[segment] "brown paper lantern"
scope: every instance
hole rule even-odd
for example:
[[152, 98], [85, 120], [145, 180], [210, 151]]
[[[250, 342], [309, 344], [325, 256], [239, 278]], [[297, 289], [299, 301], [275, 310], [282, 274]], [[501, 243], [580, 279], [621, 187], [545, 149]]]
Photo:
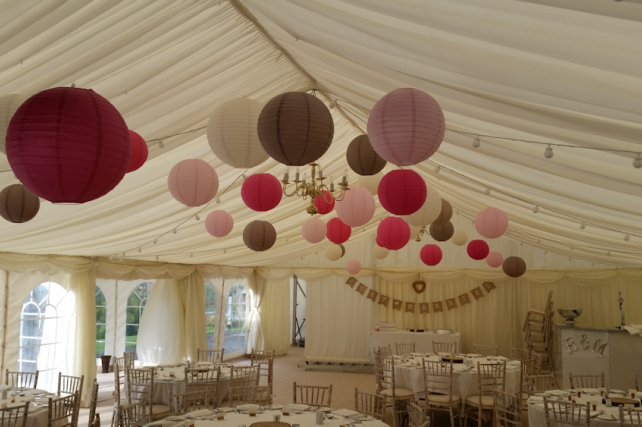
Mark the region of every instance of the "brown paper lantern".
[[246, 246], [250, 249], [256, 251], [264, 251], [270, 249], [274, 244], [276, 240], [276, 231], [273, 225], [266, 221], [256, 220], [249, 223], [245, 228], [243, 234], [243, 239]]
[[442, 198], [442, 203], [441, 212], [437, 218], [433, 222], [433, 224], [443, 225], [450, 221], [453, 212], [450, 203], [443, 199]]
[[314, 96], [301, 92], [288, 92], [275, 97], [266, 104], [259, 116], [257, 129], [260, 142], [266, 152], [275, 160], [288, 166], [302, 166], [313, 162], [320, 158], [328, 149], [333, 139], [334, 127], [332, 116], [324, 103]]
[[441, 242], [449, 240], [453, 235], [455, 230], [453, 225], [451, 222], [447, 222], [444, 224], [438, 224], [434, 223], [430, 225], [429, 230], [431, 237], [437, 241]]
[[526, 263], [521, 257], [511, 256], [512, 257], [507, 257], [504, 261], [502, 265], [503, 271], [510, 277], [516, 278], [522, 276], [526, 271]]
[[375, 152], [370, 143], [367, 135], [360, 135], [353, 139], [349, 145], [346, 154], [347, 162], [352, 170], [359, 175], [364, 176], [374, 175], [382, 170], [386, 166], [387, 162]]
[[23, 223], [29, 221], [35, 217], [39, 210], [41, 199], [21, 184], [14, 184], [7, 187], [0, 192], [0, 216], [12, 223]]

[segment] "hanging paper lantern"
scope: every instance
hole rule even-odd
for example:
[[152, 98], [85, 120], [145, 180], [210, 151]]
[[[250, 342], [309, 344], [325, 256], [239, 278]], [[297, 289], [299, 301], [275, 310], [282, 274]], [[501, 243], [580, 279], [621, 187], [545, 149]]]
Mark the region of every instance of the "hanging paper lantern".
[[377, 246], [383, 247], [381, 243], [381, 241], [378, 234], [377, 233], [375, 241]]
[[341, 244], [348, 240], [351, 234], [351, 227], [342, 222], [339, 218], [332, 218], [327, 224], [327, 239], [336, 244]]
[[381, 246], [390, 250], [398, 250], [404, 247], [409, 242], [410, 236], [410, 228], [406, 222], [402, 218], [396, 217], [386, 217], [379, 225], [377, 231], [377, 235]]
[[410, 229], [411, 233], [410, 238], [412, 240], [414, 240], [418, 238], [422, 229], [422, 227], [419, 227], [412, 225], [409, 224]]
[[388, 256], [389, 252], [389, 250], [376, 244], [375, 244], [373, 248], [373, 255], [378, 259], [384, 259]]
[[372, 218], [375, 211], [375, 203], [374, 198], [368, 190], [362, 187], [354, 186], [349, 189], [342, 200], [337, 202], [337, 215], [346, 225], [353, 227], [357, 227], [367, 224]]
[[506, 214], [499, 209], [493, 208], [485, 208], [477, 214], [475, 221], [475, 227], [481, 236], [491, 239], [494, 239], [499, 237], [505, 233], [508, 227], [508, 220]]
[[382, 170], [385, 166], [387, 162], [375, 152], [370, 143], [367, 135], [360, 135], [353, 139], [349, 145], [346, 154], [348, 164], [353, 171], [359, 175], [374, 175]]
[[23, 223], [29, 221], [35, 217], [39, 210], [40, 204], [40, 199], [23, 185], [19, 184], [13, 184], [3, 189], [0, 193], [0, 215], [6, 220], [13, 223]]
[[270, 249], [276, 241], [277, 234], [273, 225], [266, 221], [256, 220], [249, 223], [245, 228], [243, 234], [243, 239], [246, 246], [250, 249], [256, 251], [264, 251]]
[[425, 202], [427, 193], [426, 184], [419, 174], [411, 170], [393, 170], [386, 174], [379, 184], [378, 193], [381, 204], [387, 211], [396, 215], [409, 215], [419, 210]]
[[373, 148], [382, 158], [398, 166], [407, 166], [419, 163], [427, 159], [436, 152], [443, 140], [445, 129], [445, 121], [442, 109], [434, 98], [420, 90], [412, 88], [401, 88], [393, 91], [381, 98], [374, 106], [370, 113], [367, 126], [368, 135]]
[[450, 221], [452, 217], [453, 212], [452, 207], [448, 201], [441, 199], [441, 211], [437, 217], [433, 222], [433, 223], [442, 225]]
[[233, 228], [234, 222], [232, 216], [228, 212], [221, 210], [216, 210], [207, 215], [205, 222], [205, 228], [209, 234], [215, 237], [223, 237], [229, 234]]
[[506, 258], [503, 263], [502, 267], [506, 275], [510, 277], [516, 278], [522, 276], [526, 271], [526, 263], [522, 258], [514, 256]]
[[462, 246], [467, 243], [468, 239], [468, 236], [466, 232], [462, 230], [455, 230], [451, 239], [451, 242], [455, 244], [457, 246]]
[[260, 142], [266, 152], [275, 160], [286, 165], [295, 166], [300, 166], [312, 163], [321, 157], [328, 149], [333, 139], [334, 127], [332, 116], [324, 103], [314, 96], [301, 92], [289, 92], [277, 96], [271, 99], [262, 110], [259, 117], [257, 129]]
[[347, 261], [346, 265], [346, 269], [349, 274], [355, 275], [359, 273], [361, 269], [361, 264], [358, 260], [354, 259], [351, 259]]
[[494, 251], [490, 252], [486, 258], [486, 262], [490, 267], [495, 268], [502, 266], [503, 261], [503, 257], [501, 253]]
[[135, 171], [139, 169], [146, 161], [148, 157], [148, 148], [147, 144], [143, 138], [135, 132], [131, 130], [129, 130], [131, 141], [131, 149], [132, 153], [127, 173]]
[[[329, 213], [334, 209], [335, 205], [335, 201], [331, 193], [327, 190], [323, 190], [325, 196], [319, 196], [315, 197], [314, 204], [317, 209], [319, 214], [325, 214]], [[326, 201], [328, 200], [332, 201], [329, 203]]]
[[379, 174], [368, 176], [361, 176], [358, 178], [357, 185], [361, 186], [365, 188], [374, 196], [378, 194], [378, 187], [381, 180], [384, 174], [378, 173]]
[[433, 244], [423, 246], [420, 252], [420, 257], [423, 263], [429, 266], [434, 266], [439, 264], [443, 256], [442, 251], [439, 246]]
[[475, 260], [481, 260], [487, 257], [489, 253], [489, 246], [485, 241], [481, 240], [473, 240], [468, 244], [467, 249], [468, 255]]
[[414, 213], [410, 215], [404, 216], [404, 220], [411, 225], [422, 227], [430, 224], [436, 220], [440, 214], [442, 209], [442, 200], [437, 191], [431, 186], [426, 184], [427, 195], [423, 205]]
[[280, 181], [275, 177], [268, 173], [256, 174], [250, 176], [242, 183], [241, 196], [245, 204], [252, 210], [261, 212], [268, 211], [279, 205], [283, 195], [283, 191]]
[[190, 207], [201, 206], [211, 201], [216, 195], [219, 185], [218, 177], [215, 170], [206, 162], [200, 159], [187, 159], [178, 163], [172, 168], [168, 177], [168, 184], [170, 193], [176, 200], [185, 205]]
[[258, 117], [264, 105], [258, 101], [247, 98], [239, 98], [226, 101], [217, 107], [209, 119], [207, 129], [207, 136], [209, 144], [214, 154], [223, 162], [235, 168], [251, 168], [259, 165], [269, 158], [261, 144], [257, 132]]
[[29, 97], [29, 96], [18, 94], [12, 94], [0, 97], [0, 152], [6, 153], [5, 144], [7, 133], [10, 121], [16, 111]]
[[444, 224], [436, 224], [434, 223], [430, 225], [429, 230], [431, 237], [437, 241], [443, 242], [449, 240], [453, 236], [454, 232], [454, 227], [452, 223], [448, 222]]
[[6, 155], [13, 171], [22, 184], [35, 194], [54, 203], [84, 203], [101, 197], [109, 192], [121, 181], [128, 169], [131, 157], [131, 138], [126, 123], [115, 107], [104, 98], [91, 90], [65, 87], [59, 87], [43, 91], [31, 97], [20, 106], [10, 121], [6, 139]]
[[322, 241], [326, 236], [327, 231], [325, 223], [321, 220], [317, 218], [310, 218], [303, 223], [302, 228], [302, 234], [305, 240], [311, 243], [318, 243]]
[[342, 257], [345, 251], [343, 247], [340, 245], [333, 244], [326, 247], [325, 252], [326, 257], [331, 261], [336, 261]]

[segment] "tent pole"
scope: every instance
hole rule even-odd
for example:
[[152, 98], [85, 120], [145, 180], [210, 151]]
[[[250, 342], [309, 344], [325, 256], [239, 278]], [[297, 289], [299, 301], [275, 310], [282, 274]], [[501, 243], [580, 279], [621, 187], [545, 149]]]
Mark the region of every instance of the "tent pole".
[[2, 339], [1, 357], [0, 368], [0, 372], [5, 372], [5, 362], [6, 340], [8, 309], [9, 285], [9, 272], [5, 270], [4, 302], [3, 324]]
[[117, 345], [118, 339], [117, 341], [118, 321], [118, 280], [115, 280], [115, 288], [114, 311], [114, 327], [113, 350], [112, 354], [114, 359], [117, 357], [116, 354]]
[[296, 345], [296, 331], [297, 309], [298, 283], [298, 279], [296, 275], [293, 275], [293, 282], [294, 280], [293, 286], [292, 303], [293, 301], [292, 320], [291, 322], [292, 326], [292, 335], [291, 344]]

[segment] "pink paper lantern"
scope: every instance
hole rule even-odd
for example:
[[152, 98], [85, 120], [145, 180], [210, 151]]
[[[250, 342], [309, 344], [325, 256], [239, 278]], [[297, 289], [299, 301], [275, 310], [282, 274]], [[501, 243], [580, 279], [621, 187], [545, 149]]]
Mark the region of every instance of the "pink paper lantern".
[[[334, 209], [335, 205], [335, 201], [330, 192], [326, 190], [324, 190], [325, 197], [319, 196], [315, 197], [314, 204], [317, 209], [319, 214], [325, 214], [329, 213]], [[326, 201], [328, 200], [332, 201], [329, 203]]]
[[148, 147], [144, 139], [140, 135], [133, 131], [129, 130], [131, 141], [131, 149], [132, 153], [127, 173], [135, 171], [139, 169], [144, 164], [148, 157]]
[[390, 250], [398, 250], [404, 247], [409, 242], [411, 231], [409, 226], [402, 218], [396, 217], [386, 217], [379, 225], [377, 231], [377, 238], [380, 242], [379, 245]]
[[486, 238], [493, 239], [500, 237], [507, 231], [508, 225], [508, 220], [506, 215], [502, 210], [494, 208], [485, 208], [477, 214], [475, 221], [475, 227], [481, 236]]
[[223, 237], [229, 234], [233, 228], [234, 222], [232, 216], [228, 212], [221, 210], [216, 210], [207, 215], [205, 222], [205, 227], [208, 233], [215, 237]]
[[359, 273], [361, 269], [361, 264], [358, 260], [354, 259], [351, 259], [347, 261], [346, 265], [346, 269], [349, 274], [355, 275]]
[[341, 244], [348, 240], [351, 234], [351, 227], [342, 222], [339, 218], [333, 218], [328, 222], [326, 226], [327, 230], [327, 238], [332, 242], [336, 244]]
[[434, 266], [439, 264], [443, 256], [442, 251], [439, 246], [433, 244], [423, 246], [420, 252], [420, 257], [423, 263], [429, 266]]
[[489, 246], [485, 241], [481, 240], [473, 240], [468, 244], [467, 249], [468, 255], [475, 260], [481, 260], [487, 257], [489, 253]]
[[388, 93], [377, 102], [370, 113], [367, 126], [367, 132], [373, 149], [385, 160], [399, 166], [407, 166], [419, 163], [427, 159], [436, 152], [443, 140], [445, 131], [445, 121], [442, 109], [434, 98], [420, 90], [412, 88], [401, 88]]
[[389, 212], [396, 215], [409, 215], [419, 210], [423, 205], [426, 199], [427, 193], [426, 184], [419, 174], [411, 170], [393, 170], [386, 174], [382, 179], [378, 188], [378, 195], [382, 206]]
[[245, 204], [252, 210], [261, 212], [268, 211], [279, 205], [283, 195], [283, 191], [280, 181], [275, 177], [267, 172], [262, 174], [256, 174], [252, 175], [245, 180], [242, 186], [241, 192], [241, 196]]
[[215, 196], [218, 190], [219, 182], [216, 172], [208, 163], [200, 159], [188, 159], [180, 162], [175, 165], [170, 172], [168, 179], [168, 184], [170, 193], [176, 200], [185, 205], [190, 207], [201, 206], [211, 201]]
[[322, 241], [326, 236], [327, 230], [326, 225], [323, 221], [318, 218], [310, 218], [303, 223], [302, 228], [302, 234], [305, 240], [311, 243], [318, 243]]
[[363, 187], [357, 186], [353, 186], [346, 192], [344, 197], [341, 201], [337, 202], [336, 208], [338, 216], [344, 223], [352, 227], [357, 227], [367, 224], [372, 218], [375, 211], [375, 203], [374, 198], [370, 192]]
[[486, 262], [490, 267], [495, 268], [502, 266], [503, 262], [503, 257], [501, 253], [495, 251], [491, 251], [486, 258]]

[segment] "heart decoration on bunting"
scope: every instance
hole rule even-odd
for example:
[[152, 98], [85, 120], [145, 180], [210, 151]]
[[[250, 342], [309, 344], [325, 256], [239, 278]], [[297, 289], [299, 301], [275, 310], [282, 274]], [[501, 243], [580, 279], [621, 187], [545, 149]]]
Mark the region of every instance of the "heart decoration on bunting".
[[426, 283], [423, 281], [415, 281], [412, 285], [413, 288], [417, 294], [421, 294], [426, 288]]

